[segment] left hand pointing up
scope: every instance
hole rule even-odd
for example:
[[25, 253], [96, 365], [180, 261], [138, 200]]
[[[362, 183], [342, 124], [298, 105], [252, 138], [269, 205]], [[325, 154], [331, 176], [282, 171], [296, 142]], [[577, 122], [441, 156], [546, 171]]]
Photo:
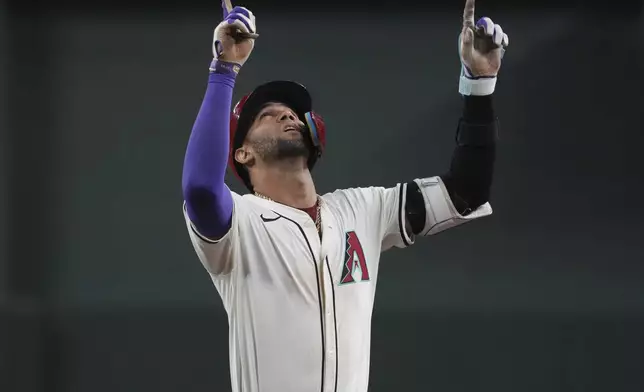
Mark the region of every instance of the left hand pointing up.
[[488, 17], [484, 17], [478, 20], [475, 25], [474, 19], [475, 9], [475, 0], [466, 0], [463, 17], [463, 25], [459, 40], [459, 47], [464, 76], [472, 79], [496, 77], [501, 65], [504, 48], [508, 46], [508, 36], [503, 31], [500, 25], [496, 24]]

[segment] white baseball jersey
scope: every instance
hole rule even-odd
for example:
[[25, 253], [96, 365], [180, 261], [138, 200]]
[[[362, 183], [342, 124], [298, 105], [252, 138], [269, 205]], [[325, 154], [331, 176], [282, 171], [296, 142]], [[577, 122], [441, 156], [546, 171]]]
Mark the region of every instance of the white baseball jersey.
[[[241, 196], [233, 192], [234, 207], [231, 230], [219, 241], [211, 241], [200, 235], [183, 210], [192, 243], [200, 260], [210, 275], [221, 297], [229, 319], [229, 344], [232, 391], [238, 392], [367, 392], [369, 376], [371, 319], [381, 252], [394, 247], [404, 248], [415, 241], [405, 230], [405, 188], [400, 184], [391, 188], [375, 187], [340, 190], [321, 196], [322, 240], [318, 234], [314, 221], [306, 212], [249, 194]], [[439, 180], [434, 190], [434, 200], [442, 199], [445, 205], [452, 205], [443, 184]]]

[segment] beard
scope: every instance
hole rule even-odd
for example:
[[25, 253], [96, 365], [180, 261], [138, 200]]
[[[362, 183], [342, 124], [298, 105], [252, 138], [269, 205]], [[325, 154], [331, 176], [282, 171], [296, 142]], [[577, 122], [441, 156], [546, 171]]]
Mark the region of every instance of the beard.
[[257, 140], [251, 143], [257, 154], [265, 161], [277, 161], [285, 159], [302, 158], [308, 158], [310, 151], [310, 146], [306, 137], [304, 137], [294, 140], [286, 140], [278, 138], [266, 138], [261, 140]]

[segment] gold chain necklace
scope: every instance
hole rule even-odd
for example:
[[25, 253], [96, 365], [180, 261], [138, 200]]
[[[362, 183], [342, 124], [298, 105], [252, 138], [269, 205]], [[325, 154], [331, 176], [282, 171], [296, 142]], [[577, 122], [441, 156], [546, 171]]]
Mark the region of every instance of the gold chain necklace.
[[[321, 237], [321, 207], [319, 197], [316, 201], [316, 212], [315, 225], [318, 232]], [[254, 192], [255, 196], [256, 196], [263, 199], [275, 202], [274, 200], [264, 195], [257, 192]]]

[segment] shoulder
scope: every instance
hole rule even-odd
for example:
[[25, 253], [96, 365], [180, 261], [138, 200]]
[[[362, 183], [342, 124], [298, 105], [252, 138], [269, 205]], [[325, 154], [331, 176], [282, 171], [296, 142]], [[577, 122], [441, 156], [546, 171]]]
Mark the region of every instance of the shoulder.
[[373, 197], [375, 187], [354, 187], [356, 188], [337, 189], [321, 196], [326, 203], [338, 205], [343, 204], [355, 204], [367, 201]]
[[270, 206], [264, 201], [251, 194], [247, 194], [241, 195], [231, 191], [234, 203], [234, 217], [241, 223], [240, 227], [247, 225], [253, 226], [254, 224], [261, 223], [261, 216], [266, 214], [272, 212]]
[[388, 193], [398, 192], [400, 188], [399, 184], [392, 187], [376, 186], [362, 187], [358, 187], [342, 189], [338, 189], [323, 195], [323, 198], [327, 203], [337, 205], [347, 204], [356, 206], [359, 205], [368, 204], [381, 201], [386, 197]]
[[323, 200], [332, 208], [339, 210], [343, 212], [358, 211], [375, 206], [379, 205], [383, 199], [383, 196], [386, 192], [387, 188], [378, 186], [370, 186], [368, 187], [358, 187], [342, 189], [338, 189], [331, 192], [327, 193], [322, 196]]

